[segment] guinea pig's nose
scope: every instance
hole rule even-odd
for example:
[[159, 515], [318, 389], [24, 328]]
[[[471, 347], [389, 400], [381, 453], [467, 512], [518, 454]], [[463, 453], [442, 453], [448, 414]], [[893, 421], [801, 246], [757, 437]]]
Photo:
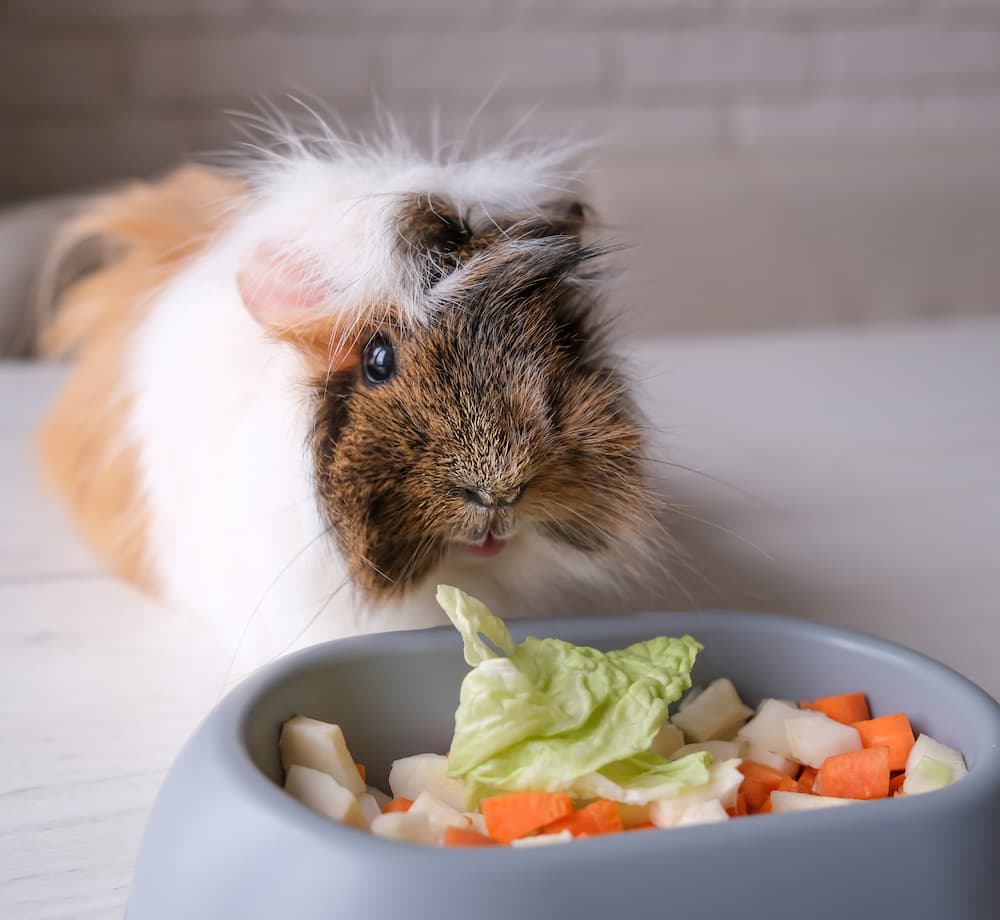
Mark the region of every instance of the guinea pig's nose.
[[500, 506], [507, 506], [515, 504], [522, 496], [528, 483], [523, 483], [511, 489], [507, 489], [502, 492], [482, 487], [474, 488], [463, 486], [459, 487], [458, 491], [467, 503], [480, 507], [490, 509]]

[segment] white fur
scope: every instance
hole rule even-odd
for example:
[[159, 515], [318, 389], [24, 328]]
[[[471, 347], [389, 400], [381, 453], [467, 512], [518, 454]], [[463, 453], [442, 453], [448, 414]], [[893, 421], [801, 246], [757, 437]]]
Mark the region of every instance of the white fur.
[[576, 609], [605, 578], [586, 557], [525, 531], [491, 561], [453, 556], [399, 604], [365, 611], [346, 580], [346, 567], [324, 526], [313, 490], [305, 368], [293, 347], [267, 337], [247, 312], [236, 285], [237, 272], [261, 243], [275, 244], [290, 258], [306, 258], [331, 307], [350, 316], [369, 303], [395, 304], [410, 318], [421, 314], [418, 286], [396, 258], [395, 205], [402, 194], [441, 193], [482, 225], [493, 214], [534, 208], [554, 196], [564, 178], [550, 157], [510, 159], [489, 158], [462, 164], [439, 164], [387, 152], [326, 160], [305, 156], [279, 162], [261, 177], [254, 198], [229, 231], [156, 295], [136, 339], [129, 377], [134, 400], [130, 434], [141, 448], [141, 481], [151, 517], [149, 555], [155, 578], [170, 601], [202, 611], [238, 653], [238, 673], [298, 643], [364, 631], [417, 627], [444, 622], [432, 596], [437, 582], [455, 582], [494, 605], [505, 616]]

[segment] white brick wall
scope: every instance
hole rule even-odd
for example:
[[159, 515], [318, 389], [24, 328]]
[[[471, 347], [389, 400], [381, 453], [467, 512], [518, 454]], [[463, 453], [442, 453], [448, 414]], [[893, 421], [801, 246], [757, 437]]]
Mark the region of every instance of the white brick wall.
[[539, 112], [524, 129], [529, 135], [559, 137], [570, 131], [625, 146], [725, 147], [905, 136], [932, 139], [1000, 134], [1000, 0], [0, 0], [0, 199], [10, 199], [160, 168], [200, 148], [227, 146], [240, 134], [221, 110], [252, 107], [254, 96], [278, 100], [287, 92], [310, 95], [342, 114], [348, 124], [369, 125], [375, 97], [420, 133], [429, 126], [431, 108], [439, 107], [445, 131], [457, 130], [489, 95], [476, 129], [487, 137], [499, 135], [537, 105]]

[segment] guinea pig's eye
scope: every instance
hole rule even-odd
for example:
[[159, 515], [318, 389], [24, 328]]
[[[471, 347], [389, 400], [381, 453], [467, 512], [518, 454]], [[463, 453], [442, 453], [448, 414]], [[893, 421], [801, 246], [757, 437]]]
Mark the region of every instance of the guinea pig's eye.
[[364, 382], [370, 386], [377, 386], [388, 382], [395, 376], [397, 368], [395, 350], [391, 341], [381, 333], [376, 333], [366, 344], [361, 357], [361, 371]]

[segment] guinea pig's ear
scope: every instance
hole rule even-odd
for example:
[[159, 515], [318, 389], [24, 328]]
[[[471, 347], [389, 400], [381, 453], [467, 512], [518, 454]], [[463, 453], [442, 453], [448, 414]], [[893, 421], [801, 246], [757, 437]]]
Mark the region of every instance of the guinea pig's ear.
[[270, 243], [261, 243], [241, 266], [236, 279], [239, 293], [249, 313], [268, 333], [295, 346], [318, 374], [345, 369], [354, 357], [353, 338], [350, 334], [354, 324], [331, 303], [329, 287], [323, 277], [317, 260], [307, 254], [288, 250]]
[[592, 215], [589, 208], [577, 199], [564, 199], [549, 202], [542, 207], [542, 212], [552, 235], [580, 236], [587, 224], [591, 221]]

